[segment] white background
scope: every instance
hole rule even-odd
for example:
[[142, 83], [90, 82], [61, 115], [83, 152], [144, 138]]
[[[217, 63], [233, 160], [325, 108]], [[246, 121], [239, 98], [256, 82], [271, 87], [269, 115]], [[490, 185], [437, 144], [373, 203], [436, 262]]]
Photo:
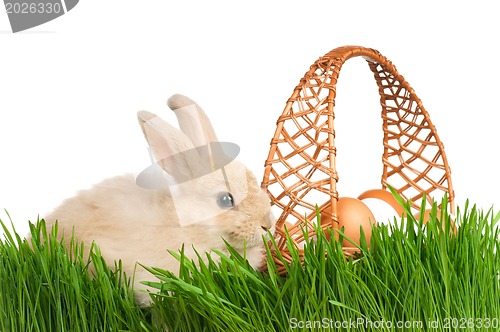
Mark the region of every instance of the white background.
[[[254, 172], [260, 181], [276, 121], [298, 81], [317, 58], [335, 47], [352, 44], [375, 48], [390, 59], [414, 89], [428, 111], [442, 141], [453, 173], [453, 181], [459, 207], [467, 199], [485, 209], [500, 203], [500, 177], [498, 173], [499, 80], [498, 51], [500, 22], [494, 1], [240, 1], [166, 1], [82, 0], [73, 10], [60, 18], [22, 33], [12, 34], [6, 13], [0, 12], [0, 209], [7, 209], [20, 233], [25, 232], [28, 219], [33, 221], [79, 190], [110, 176], [142, 170], [149, 162], [145, 141], [136, 121], [136, 111], [145, 109], [174, 120], [164, 101], [173, 93], [183, 93], [198, 101], [210, 117], [220, 139], [237, 143], [243, 148], [240, 157]], [[362, 59], [353, 59], [343, 67], [338, 88], [336, 125], [341, 196], [356, 196], [364, 190], [379, 187], [381, 166], [381, 124], [377, 90], [371, 73]], [[0, 219], [8, 221], [6, 214], [1, 210]]]

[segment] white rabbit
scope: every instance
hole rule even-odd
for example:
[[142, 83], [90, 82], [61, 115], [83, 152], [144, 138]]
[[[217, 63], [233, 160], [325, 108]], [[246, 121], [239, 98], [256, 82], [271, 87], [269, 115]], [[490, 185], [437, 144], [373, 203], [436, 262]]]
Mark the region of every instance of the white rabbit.
[[151, 151], [161, 167], [149, 173], [142, 174], [142, 187], [134, 175], [120, 176], [108, 179], [66, 200], [44, 219], [50, 227], [57, 219], [66, 239], [70, 237], [73, 227], [77, 240], [85, 243], [87, 249], [94, 240], [99, 247], [105, 259], [111, 264], [115, 260], [121, 259], [127, 275], [131, 277], [135, 269], [135, 296], [137, 304], [146, 305], [150, 304], [150, 295], [141, 290], [147, 289], [139, 281], [154, 280], [153, 276], [136, 263], [178, 272], [179, 264], [166, 250], [178, 250], [184, 245], [186, 256], [196, 258], [192, 246], [200, 253], [209, 252], [212, 248], [227, 253], [223, 238], [247, 258], [252, 266], [259, 267], [263, 264], [265, 255], [262, 236], [274, 228], [274, 219], [271, 213], [269, 199], [265, 191], [261, 189], [252, 173], [238, 160], [219, 162], [216, 150], [220, 148], [212, 143], [218, 141], [210, 122], [201, 108], [193, 100], [181, 95], [174, 95], [168, 101], [168, 106], [175, 111], [181, 130], [176, 129], [155, 115], [145, 111], [138, 112], [138, 119]]

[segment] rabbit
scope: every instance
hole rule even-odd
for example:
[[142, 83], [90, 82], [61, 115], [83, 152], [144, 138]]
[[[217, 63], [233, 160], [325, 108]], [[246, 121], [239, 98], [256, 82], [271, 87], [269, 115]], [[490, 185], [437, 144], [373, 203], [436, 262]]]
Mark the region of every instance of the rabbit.
[[95, 241], [107, 263], [121, 259], [124, 271], [130, 276], [134, 275], [134, 297], [137, 304], [144, 306], [151, 304], [150, 289], [139, 282], [155, 278], [136, 262], [149, 267], [157, 267], [177, 273], [180, 264], [166, 249], [178, 251], [183, 245], [186, 257], [197, 260], [195, 250], [202, 255], [214, 249], [227, 253], [226, 241], [247, 258], [250, 264], [256, 268], [262, 267], [265, 261], [265, 254], [263, 237], [274, 230], [275, 219], [272, 214], [268, 195], [258, 184], [254, 175], [240, 161], [229, 158], [219, 165], [213, 156], [217, 151], [217, 138], [208, 117], [194, 101], [182, 95], [174, 95], [168, 99], [167, 104], [176, 114], [180, 130], [172, 126], [154, 114], [146, 111], [137, 112], [139, 123], [156, 163], [150, 172], [141, 173], [142, 177], [129, 174], [107, 179], [87, 190], [78, 192], [75, 196], [64, 201], [43, 219], [50, 226], [57, 220], [65, 238], [70, 237], [73, 230], [77, 241], [84, 242], [86, 249]]

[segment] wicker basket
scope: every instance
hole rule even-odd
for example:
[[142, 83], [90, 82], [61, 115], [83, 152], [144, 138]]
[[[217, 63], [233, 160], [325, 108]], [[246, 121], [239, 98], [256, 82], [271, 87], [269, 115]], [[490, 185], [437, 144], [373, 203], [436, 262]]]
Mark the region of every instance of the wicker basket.
[[[383, 127], [383, 148], [381, 185], [384, 190], [390, 185], [404, 198], [412, 201], [412, 207], [419, 210], [425, 193], [429, 200], [443, 197], [444, 193], [448, 193], [449, 206], [452, 212], [454, 195], [448, 163], [440, 140], [426, 110], [412, 88], [397, 71], [394, 65], [376, 50], [357, 46], [347, 46], [334, 49], [318, 59], [306, 73], [294, 91], [277, 123], [277, 127], [265, 165], [265, 171], [262, 187], [268, 191], [275, 210], [279, 209], [276, 238], [279, 250], [285, 259], [292, 260], [286, 249], [285, 223], [299, 250], [303, 241], [301, 227], [308, 226], [310, 235], [314, 235], [314, 222], [316, 218], [316, 205], [323, 216], [329, 217], [330, 223], [322, 223], [321, 228], [333, 228], [337, 221], [337, 182], [335, 134], [334, 130], [336, 86], [340, 71], [344, 62], [351, 58], [361, 56], [366, 60], [379, 88]], [[280, 272], [284, 272], [284, 268], [279, 260], [275, 259]], [[362, 198], [371, 196], [365, 194]]]

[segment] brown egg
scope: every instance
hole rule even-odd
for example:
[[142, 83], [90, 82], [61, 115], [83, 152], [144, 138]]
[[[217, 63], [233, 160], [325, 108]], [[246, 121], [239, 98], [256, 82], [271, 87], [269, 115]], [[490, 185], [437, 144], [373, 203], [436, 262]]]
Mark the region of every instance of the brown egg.
[[[360, 243], [360, 226], [362, 227], [365, 235], [368, 246], [370, 243], [372, 224], [376, 223], [374, 216], [368, 207], [359, 199], [347, 197], [340, 197], [337, 202], [337, 213], [339, 222], [337, 226], [340, 230], [343, 226], [345, 235], [359, 245]], [[345, 239], [343, 241], [343, 247], [353, 247], [352, 243]]]
[[358, 196], [358, 199], [362, 200], [372, 198], [380, 200], [386, 203], [392, 207], [394, 209], [398, 216], [403, 216], [404, 212], [404, 208], [401, 206], [399, 204], [394, 197], [389, 191], [382, 189], [372, 189], [364, 192]]

